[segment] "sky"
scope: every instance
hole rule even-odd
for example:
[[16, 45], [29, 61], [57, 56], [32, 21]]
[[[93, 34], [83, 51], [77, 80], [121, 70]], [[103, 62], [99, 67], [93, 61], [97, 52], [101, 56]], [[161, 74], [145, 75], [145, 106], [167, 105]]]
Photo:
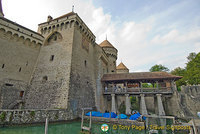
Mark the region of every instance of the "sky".
[[99, 44], [106, 39], [106, 34], [108, 40], [112, 43], [114, 47], [118, 49], [118, 56], [117, 65], [122, 61], [130, 70], [130, 72], [144, 72], [149, 71], [150, 68], [156, 64], [161, 64], [167, 67], [171, 70], [175, 69], [177, 67], [185, 67], [187, 62], [187, 56], [192, 52], [200, 53], [200, 0], [2, 0], [4, 14], [6, 18], [11, 20], [32, 30], [37, 31], [38, 24], [46, 22], [48, 14], [55, 18], [72, 11], [72, 5], [74, 5], [74, 11], [79, 15], [96, 37], [96, 43]]

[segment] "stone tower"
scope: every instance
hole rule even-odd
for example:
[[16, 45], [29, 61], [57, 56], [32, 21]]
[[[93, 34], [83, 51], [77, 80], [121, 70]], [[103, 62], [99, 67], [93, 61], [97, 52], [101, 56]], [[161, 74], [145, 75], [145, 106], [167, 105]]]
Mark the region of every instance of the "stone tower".
[[101, 43], [99, 44], [103, 49], [108, 57], [109, 60], [108, 67], [105, 73], [116, 73], [116, 67], [117, 53], [118, 51], [107, 39], [105, 40]]
[[0, 17], [4, 17], [2, 6], [2, 0], [0, 0]]
[[129, 73], [129, 69], [121, 62], [116, 68], [116, 72], [119, 73]]
[[93, 63], [94, 59], [94, 53], [95, 37], [86, 25], [76, 13], [72, 12], [69, 13], [54, 19], [52, 17], [48, 17], [47, 22], [39, 24], [38, 32], [44, 36], [45, 40], [42, 47], [38, 58], [36, 67], [32, 78], [31, 87], [27, 95], [26, 104], [26, 108], [69, 108], [73, 111], [78, 111], [77, 109], [84, 107], [91, 107], [95, 106], [94, 92], [96, 88], [95, 77], [95, 67]]

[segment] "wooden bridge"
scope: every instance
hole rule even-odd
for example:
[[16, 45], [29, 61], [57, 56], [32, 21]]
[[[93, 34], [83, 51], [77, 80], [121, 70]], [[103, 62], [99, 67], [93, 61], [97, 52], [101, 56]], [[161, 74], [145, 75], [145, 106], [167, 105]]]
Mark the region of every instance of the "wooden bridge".
[[173, 93], [172, 87], [164, 87], [162, 88], [126, 88], [128, 89], [124, 88], [123, 88], [115, 90], [112, 88], [111, 88], [104, 90], [103, 94], [105, 95], [109, 95], [113, 94], [118, 95], [123, 95], [127, 94], [131, 95], [138, 96], [141, 94], [145, 94], [147, 96], [155, 95], [157, 94], [168, 95], [172, 95]]

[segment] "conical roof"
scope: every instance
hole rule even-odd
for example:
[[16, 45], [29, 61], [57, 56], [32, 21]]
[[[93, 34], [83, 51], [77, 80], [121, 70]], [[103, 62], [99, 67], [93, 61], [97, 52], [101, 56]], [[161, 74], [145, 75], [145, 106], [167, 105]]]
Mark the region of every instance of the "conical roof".
[[114, 48], [116, 49], [107, 39], [103, 41], [103, 42], [99, 44], [101, 47]]
[[118, 70], [129, 70], [122, 62], [115, 68]]

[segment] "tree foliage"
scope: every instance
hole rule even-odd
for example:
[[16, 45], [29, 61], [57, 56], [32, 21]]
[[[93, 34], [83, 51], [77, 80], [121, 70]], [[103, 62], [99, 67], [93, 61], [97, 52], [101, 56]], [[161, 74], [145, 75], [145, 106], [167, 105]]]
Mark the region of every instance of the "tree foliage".
[[198, 53], [192, 60], [187, 63], [186, 70], [187, 70], [185, 75], [187, 83], [192, 85], [196, 84], [200, 84], [200, 53]]
[[191, 52], [187, 58], [188, 59], [188, 63], [187, 63], [185, 68], [179, 68], [181, 67], [175, 68], [175, 69], [171, 71], [171, 75], [172, 74], [180, 76], [183, 76], [183, 78], [177, 81], [176, 82], [176, 83], [178, 87], [182, 85], [195, 85], [200, 84], [200, 53], [197, 54], [193, 52], [192, 53]]
[[168, 68], [160, 64], [159, 65], [155, 64], [157, 65], [152, 66], [149, 71], [152, 72], [160, 72], [161, 71], [168, 72], [170, 70]]
[[186, 71], [186, 69], [178, 67], [176, 68], [175, 69], [171, 71], [171, 74], [179, 76], [183, 76], [183, 78], [177, 81], [176, 80], [176, 85], [179, 87], [183, 85], [186, 85], [185, 76], [184, 78]]
[[187, 58], [189, 62], [193, 60], [197, 55], [195, 52], [192, 52], [192, 54], [191, 52]]

